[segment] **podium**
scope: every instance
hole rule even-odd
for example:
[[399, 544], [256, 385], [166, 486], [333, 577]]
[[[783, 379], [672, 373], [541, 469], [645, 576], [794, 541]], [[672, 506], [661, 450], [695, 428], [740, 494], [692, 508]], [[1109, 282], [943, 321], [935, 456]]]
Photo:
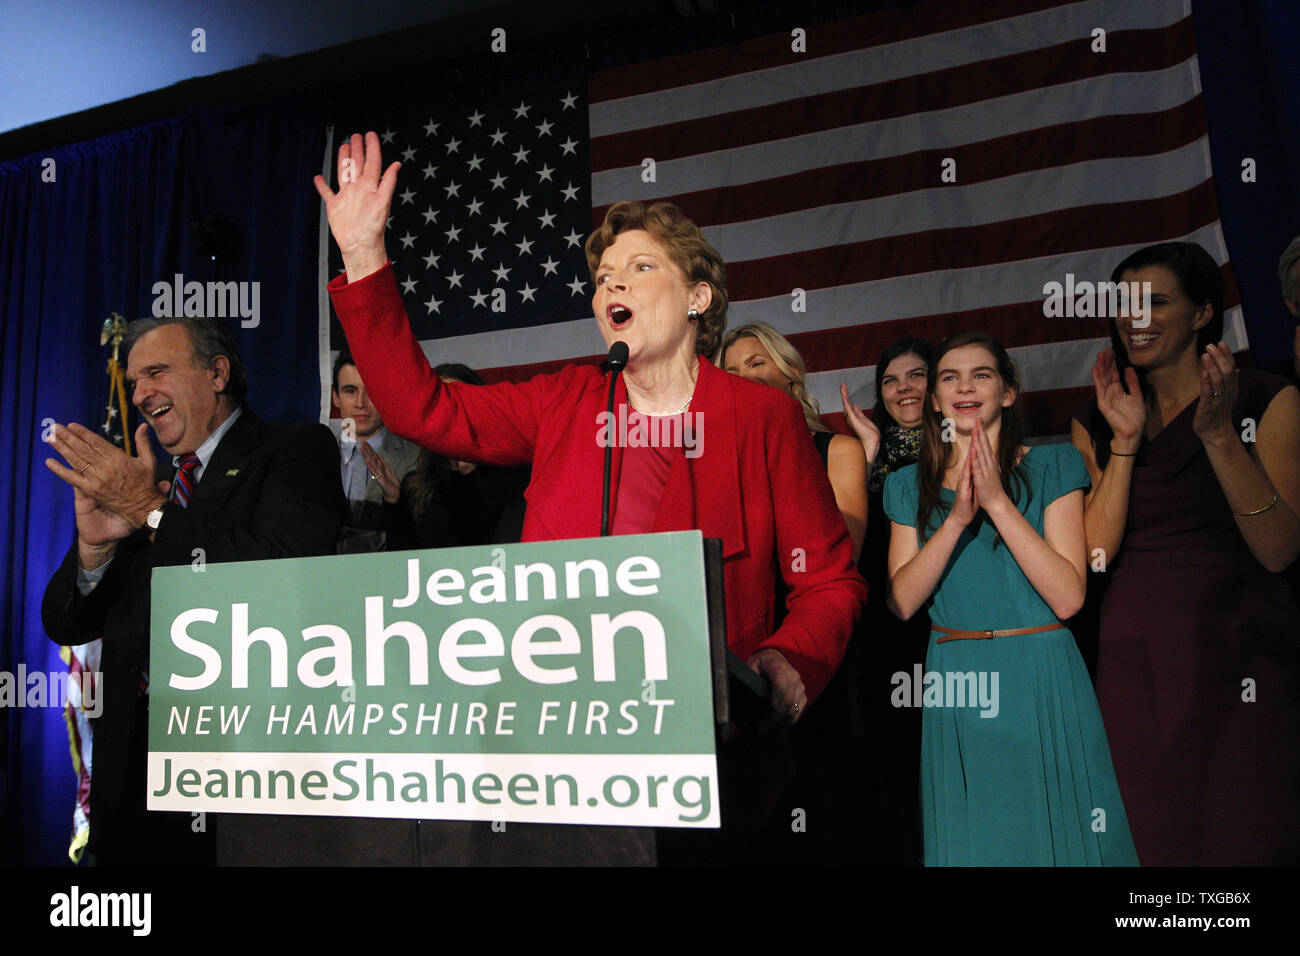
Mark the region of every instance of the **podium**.
[[[718, 826], [716, 740], [732, 718], [720, 543], [691, 532], [496, 547], [210, 565], [205, 576], [161, 568], [155, 581], [150, 736], [150, 808], [202, 812], [215, 832], [218, 865], [655, 865], [657, 828]], [[732, 671], [752, 676], [732, 655]]]

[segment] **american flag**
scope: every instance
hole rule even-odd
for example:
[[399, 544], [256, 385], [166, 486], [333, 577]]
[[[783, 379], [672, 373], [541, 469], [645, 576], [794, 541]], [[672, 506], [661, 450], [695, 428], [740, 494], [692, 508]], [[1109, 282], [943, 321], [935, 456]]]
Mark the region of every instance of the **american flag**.
[[[412, 326], [434, 364], [456, 360], [484, 371], [506, 365], [528, 365], [539, 353], [522, 341], [545, 340], [552, 325], [591, 316], [592, 289], [583, 247], [590, 230], [591, 208], [588, 121], [583, 79], [467, 104], [403, 103], [387, 117], [365, 117], [379, 133], [385, 161], [403, 162], [385, 239]], [[336, 247], [330, 246], [330, 275], [343, 270]], [[337, 350], [344, 342], [336, 323], [330, 343]]]
[[[905, 334], [937, 341], [959, 330], [987, 330], [1008, 346], [1020, 367], [1031, 428], [1035, 434], [1064, 434], [1072, 411], [1091, 392], [1089, 369], [1108, 340], [1104, 318], [1046, 318], [1044, 284], [1106, 280], [1114, 265], [1143, 245], [1175, 239], [1198, 241], [1222, 265], [1226, 286], [1225, 337], [1235, 352], [1248, 348], [1238, 296], [1219, 220], [1189, 1], [995, 0], [982, 5], [937, 0], [914, 7], [808, 27], [739, 44], [597, 73], [586, 86], [587, 141], [573, 152], [590, 153], [589, 179], [570, 166], [556, 176], [590, 190], [583, 222], [563, 226], [587, 233], [614, 201], [671, 199], [697, 223], [727, 261], [731, 326], [763, 320], [789, 336], [808, 362], [810, 390], [834, 423], [841, 379], [864, 408], [874, 401], [874, 366], [883, 347]], [[489, 378], [525, 378], [601, 349], [589, 307], [590, 285], [579, 249], [559, 247], [560, 273], [531, 282], [551, 297], [531, 310], [514, 297], [533, 260], [523, 251], [504, 263], [507, 313], [492, 315], [447, 293], [441, 331], [428, 332], [420, 296], [442, 295], [419, 281], [406, 302], [432, 361], [459, 360], [489, 370]], [[420, 204], [397, 202], [388, 241], [401, 280], [414, 274], [421, 246], [444, 241], [445, 221], [407, 227]], [[528, 162], [557, 164], [525, 124], [508, 143], [537, 149]], [[408, 165], [398, 187], [431, 190]], [[534, 112], [561, 115], [538, 98]], [[586, 291], [566, 298], [575, 277]], [[461, 262], [464, 249], [441, 262]]]

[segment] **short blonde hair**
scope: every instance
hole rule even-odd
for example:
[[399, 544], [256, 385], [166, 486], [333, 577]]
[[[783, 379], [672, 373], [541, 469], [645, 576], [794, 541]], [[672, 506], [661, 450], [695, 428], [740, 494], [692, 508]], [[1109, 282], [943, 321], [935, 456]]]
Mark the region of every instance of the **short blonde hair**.
[[695, 320], [697, 328], [696, 354], [708, 356], [714, 353], [725, 331], [728, 300], [725, 267], [721, 256], [703, 236], [699, 228], [672, 203], [658, 202], [648, 206], [637, 201], [623, 201], [610, 207], [601, 226], [596, 229], [587, 240], [585, 251], [593, 282], [603, 253], [621, 232], [639, 229], [648, 233], [665, 248], [669, 258], [684, 274], [691, 285], [704, 281], [711, 288], [711, 303]]
[[719, 368], [723, 367], [727, 350], [741, 338], [753, 338], [761, 344], [780, 373], [790, 380], [789, 392], [801, 405], [806, 423], [812, 432], [827, 432], [832, 431], [821, 422], [819, 404], [815, 398], [808, 393], [806, 386], [806, 366], [798, 350], [780, 333], [766, 323], [756, 322], [736, 328], [725, 336], [715, 358], [715, 363]]

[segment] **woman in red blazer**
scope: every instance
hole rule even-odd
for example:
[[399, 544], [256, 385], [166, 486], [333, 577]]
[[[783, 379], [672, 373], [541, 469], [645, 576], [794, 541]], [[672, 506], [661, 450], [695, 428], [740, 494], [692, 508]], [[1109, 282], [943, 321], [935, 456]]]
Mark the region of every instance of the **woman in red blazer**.
[[[850, 538], [795, 401], [779, 391], [723, 373], [703, 357], [715, 351], [725, 328], [727, 299], [723, 261], [691, 222], [670, 204], [619, 203], [585, 247], [595, 286], [593, 309], [606, 347], [621, 339], [629, 347], [629, 361], [616, 386], [614, 428], [605, 416], [609, 379], [594, 365], [573, 366], [524, 382], [475, 387], [438, 380], [411, 331], [382, 240], [400, 163], [383, 169], [378, 137], [372, 132], [340, 146], [338, 193], [315, 177], [347, 272], [328, 286], [359, 370], [390, 430], [448, 457], [500, 465], [533, 465], [522, 540], [591, 537], [600, 533], [604, 444], [613, 443], [611, 506], [614, 534], [697, 529], [722, 540], [729, 646], [772, 683], [772, 708], [789, 722], [796, 721], [833, 674], [865, 601], [866, 587], [853, 565]], [[675, 438], [646, 448], [622, 440], [622, 418]], [[778, 574], [789, 588], [785, 615], [779, 624], [774, 598]]]

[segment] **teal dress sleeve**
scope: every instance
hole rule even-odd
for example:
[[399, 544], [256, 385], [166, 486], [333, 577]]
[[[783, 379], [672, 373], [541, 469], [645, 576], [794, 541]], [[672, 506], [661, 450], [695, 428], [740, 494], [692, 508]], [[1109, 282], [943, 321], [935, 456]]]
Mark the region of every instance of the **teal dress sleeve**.
[[882, 494], [882, 503], [885, 514], [893, 522], [914, 527], [916, 523], [917, 491], [916, 478], [916, 466], [912, 464], [887, 475]]
[[1048, 504], [1074, 490], [1091, 488], [1091, 481], [1080, 452], [1071, 443], [1061, 443], [1051, 446], [1055, 452], [1046, 474], [1044, 500]]

